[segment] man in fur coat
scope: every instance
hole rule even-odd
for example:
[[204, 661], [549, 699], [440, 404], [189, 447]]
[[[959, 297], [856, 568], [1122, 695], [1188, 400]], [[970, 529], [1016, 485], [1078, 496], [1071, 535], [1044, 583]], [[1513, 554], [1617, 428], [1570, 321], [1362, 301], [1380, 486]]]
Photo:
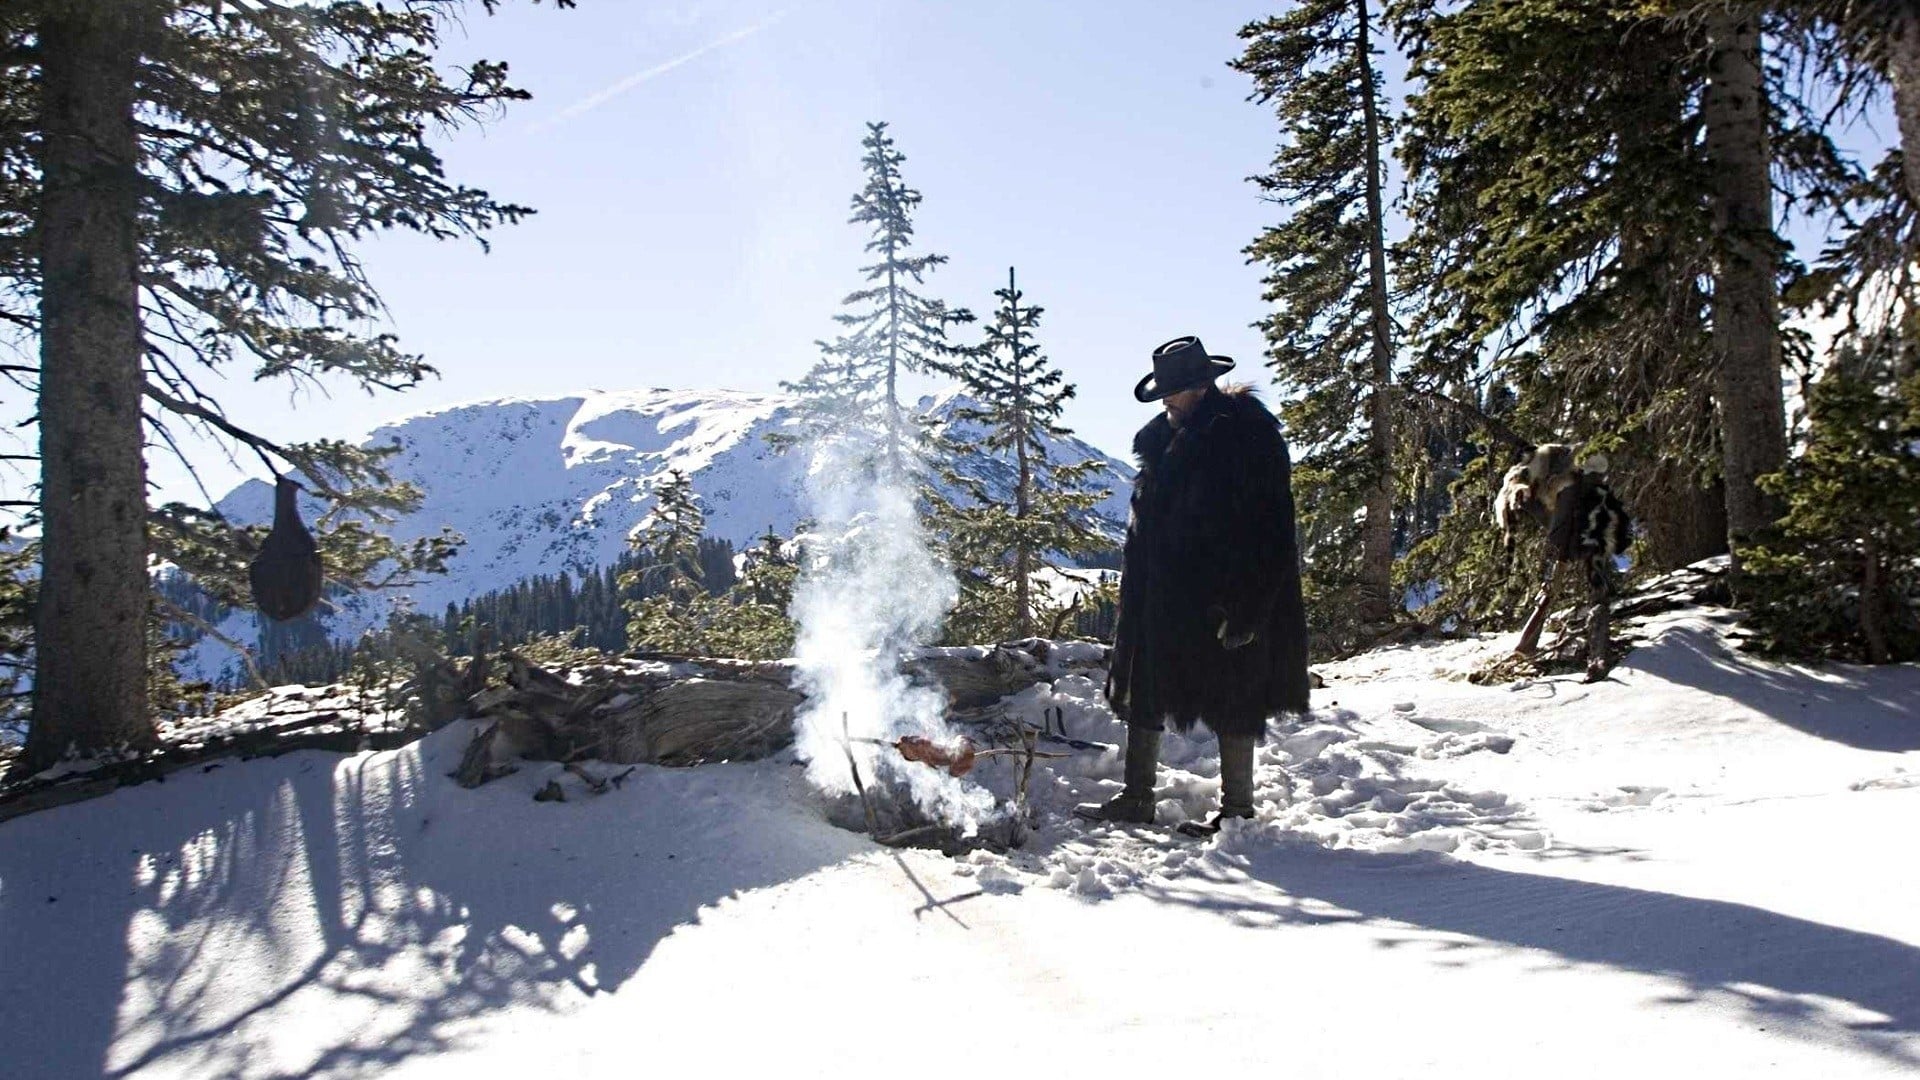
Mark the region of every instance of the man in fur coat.
[[1153, 353], [1153, 370], [1134, 390], [1138, 401], [1160, 401], [1166, 410], [1142, 428], [1133, 442], [1138, 464], [1124, 553], [1119, 619], [1106, 694], [1116, 713], [1128, 725], [1123, 792], [1108, 802], [1080, 807], [1079, 814], [1089, 820], [1150, 823], [1155, 813], [1154, 783], [1161, 735], [1168, 721], [1183, 732], [1202, 722], [1219, 737], [1222, 767], [1221, 808], [1209, 823], [1186, 831], [1213, 832], [1223, 817], [1252, 818], [1254, 753], [1270, 715], [1308, 708], [1307, 640], [1287, 447], [1274, 416], [1245, 388], [1220, 390], [1213, 380], [1234, 366], [1230, 358], [1209, 356], [1198, 338], [1184, 337], [1164, 344]]

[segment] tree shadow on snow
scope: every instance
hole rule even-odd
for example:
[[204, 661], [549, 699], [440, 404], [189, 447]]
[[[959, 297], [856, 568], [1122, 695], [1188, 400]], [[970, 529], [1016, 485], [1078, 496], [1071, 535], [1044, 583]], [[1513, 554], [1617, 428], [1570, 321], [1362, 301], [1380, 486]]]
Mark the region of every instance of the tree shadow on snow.
[[[533, 765], [473, 792], [446, 779], [463, 747], [458, 727], [398, 753], [345, 758], [315, 751], [194, 773], [0, 825], [0, 1001], [6, 1002], [4, 1073], [13, 1080], [139, 1076], [149, 1069], [211, 1077], [377, 1076], [405, 1058], [459, 1048], [478, 1020], [509, 1005], [542, 1008], [617, 988], [635, 975], [662, 939], [726, 896], [791, 880], [862, 850], [862, 839], [795, 814], [776, 776], [761, 784], [642, 768], [620, 789], [589, 797], [572, 781], [566, 804], [534, 804], [528, 796], [553, 767]], [[729, 847], [689, 836], [726, 821]]]
[[1877, 669], [1846, 665], [1810, 668], [1762, 663], [1753, 658], [1730, 655], [1716, 636], [1694, 627], [1674, 627], [1660, 634], [1658, 647], [1635, 650], [1622, 666], [1732, 699], [1779, 722], [1809, 734], [1866, 750], [1896, 752], [1920, 750], [1920, 673], [1910, 664]]
[[[1677, 1006], [1710, 994], [1739, 1000], [1757, 1018], [1771, 1018], [1816, 1038], [1838, 1041], [1903, 1065], [1920, 1066], [1912, 1037], [1920, 1032], [1920, 948], [1887, 937], [1839, 928], [1743, 904], [1519, 872], [1429, 856], [1386, 855], [1290, 846], [1249, 852], [1248, 874], [1282, 893], [1214, 888], [1205, 878], [1149, 883], [1141, 891], [1156, 900], [1210, 909], [1251, 927], [1356, 922], [1395, 928], [1378, 939], [1382, 948], [1409, 944], [1408, 927], [1473, 938], [1424, 942], [1452, 955], [1437, 962], [1459, 965], [1474, 948], [1520, 948], [1556, 955], [1571, 965], [1590, 964], [1671, 980], [1685, 989], [1659, 1000]], [[1838, 1024], [1808, 999], [1829, 998], [1879, 1015], [1877, 1020]]]

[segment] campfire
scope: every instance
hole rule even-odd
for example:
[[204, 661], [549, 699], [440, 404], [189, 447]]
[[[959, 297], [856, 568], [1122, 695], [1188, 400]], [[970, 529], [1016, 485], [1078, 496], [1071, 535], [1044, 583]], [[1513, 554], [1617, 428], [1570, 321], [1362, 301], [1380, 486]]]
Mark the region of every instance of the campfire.
[[948, 831], [951, 827], [944, 823], [919, 824], [884, 836], [879, 826], [879, 815], [852, 748], [856, 743], [887, 748], [904, 761], [943, 771], [955, 779], [965, 778], [982, 760], [1005, 756], [1019, 761], [1011, 807], [1012, 829], [1006, 846], [1020, 846], [1031, 816], [1027, 798], [1034, 762], [1043, 759], [1061, 759], [1070, 756], [1067, 752], [1039, 750], [1038, 745], [1043, 738], [1071, 745], [1076, 749], [1106, 749], [1105, 745], [1066, 738], [1053, 732], [1056, 710], [1050, 710], [1046, 727], [1041, 730], [1015, 718], [1003, 718], [1002, 726], [1011, 728], [1018, 745], [980, 745], [964, 734], [942, 742], [921, 735], [903, 735], [891, 740], [847, 735], [849, 724], [843, 714], [843, 744], [852, 778], [866, 817], [869, 834], [884, 845], [901, 846]]

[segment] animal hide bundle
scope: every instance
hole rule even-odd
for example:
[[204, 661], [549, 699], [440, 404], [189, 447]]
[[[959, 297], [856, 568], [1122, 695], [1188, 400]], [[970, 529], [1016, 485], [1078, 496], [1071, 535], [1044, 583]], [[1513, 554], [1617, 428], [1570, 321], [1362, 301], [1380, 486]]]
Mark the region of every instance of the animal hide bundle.
[[[1538, 525], [1546, 526], [1561, 491], [1572, 482], [1577, 472], [1591, 464], [1585, 461], [1576, 466], [1572, 448], [1565, 444], [1550, 443], [1531, 448], [1525, 460], [1507, 470], [1494, 502], [1494, 518], [1502, 533], [1509, 558], [1522, 516], [1532, 518]], [[1605, 458], [1598, 458], [1597, 473], [1604, 473], [1606, 466]]]
[[1251, 393], [1210, 390], [1178, 429], [1163, 414], [1147, 424], [1133, 442], [1140, 468], [1133, 490], [1122, 577], [1119, 618], [1106, 693], [1118, 715], [1130, 725], [1157, 730], [1169, 721], [1182, 731], [1199, 721], [1222, 735], [1258, 735], [1276, 712], [1306, 710], [1308, 703], [1307, 634], [1287, 448], [1275, 417]]
[[1550, 555], [1560, 561], [1585, 561], [1591, 583], [1597, 587], [1605, 580], [1600, 568], [1626, 550], [1631, 541], [1631, 522], [1623, 505], [1599, 473], [1580, 471], [1574, 474], [1574, 481], [1560, 490], [1548, 528], [1547, 539]]
[[302, 486], [288, 478], [276, 478], [274, 520], [271, 528], [249, 568], [249, 578], [256, 609], [272, 620], [283, 621], [299, 617], [312, 609], [320, 597], [323, 580], [323, 568], [315, 539], [299, 517], [296, 499]]
[[1571, 447], [1564, 444], [1544, 444], [1533, 449], [1526, 460], [1509, 468], [1494, 499], [1493, 517], [1502, 534], [1506, 556], [1511, 559], [1521, 519], [1529, 517], [1547, 530], [1549, 555], [1557, 561], [1575, 561], [1591, 557], [1610, 558], [1623, 552], [1631, 541], [1631, 524], [1621, 501], [1614, 496], [1604, 477], [1610, 463], [1604, 455], [1595, 455], [1576, 461]]

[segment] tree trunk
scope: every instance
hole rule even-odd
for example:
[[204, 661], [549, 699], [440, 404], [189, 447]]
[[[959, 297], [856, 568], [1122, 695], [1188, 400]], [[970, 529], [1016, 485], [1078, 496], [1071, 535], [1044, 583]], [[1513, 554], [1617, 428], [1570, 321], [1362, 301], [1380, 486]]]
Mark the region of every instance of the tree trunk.
[[1867, 658], [1871, 664], [1887, 664], [1891, 658], [1883, 615], [1885, 603], [1880, 544], [1869, 534], [1863, 543], [1859, 622], [1867, 650]]
[[1706, 19], [1711, 55], [1709, 82], [1703, 105], [1717, 247], [1713, 303], [1713, 334], [1717, 363], [1715, 386], [1720, 416], [1729, 537], [1737, 559], [1739, 546], [1776, 518], [1774, 505], [1755, 484], [1758, 477], [1780, 470], [1787, 459], [1775, 275], [1778, 240], [1773, 228], [1769, 144], [1758, 16], [1754, 9], [1717, 10]]
[[90, 4], [52, 5], [36, 32], [43, 59], [43, 130], [40, 238], [41, 311], [42, 580], [36, 614], [35, 705], [26, 756], [29, 767], [43, 767], [70, 750], [85, 754], [154, 740], [154, 726], [147, 712], [145, 623], [148, 605], [142, 412], [143, 346], [138, 299], [138, 143], [135, 124], [135, 82], [144, 29], [153, 15], [147, 0], [98, 0]]
[[1902, 11], [1896, 3], [1888, 31], [1887, 64], [1893, 88], [1894, 109], [1900, 136], [1905, 184], [1909, 198], [1916, 207], [1920, 207], [1920, 13], [1909, 7]]
[[1691, 471], [1664, 461], [1656, 466], [1644, 484], [1631, 493], [1634, 501], [1629, 510], [1638, 514], [1641, 537], [1636, 563], [1657, 570], [1673, 570], [1728, 551], [1725, 484], [1717, 479], [1703, 488], [1694, 482]]
[[1375, 96], [1367, 0], [1355, 0], [1357, 21], [1356, 60], [1362, 95], [1367, 160], [1365, 182], [1369, 252], [1369, 296], [1372, 337], [1372, 380], [1370, 400], [1369, 457], [1375, 480], [1367, 492], [1360, 585], [1364, 599], [1361, 617], [1368, 622], [1390, 619], [1395, 608], [1392, 591], [1394, 474], [1393, 467], [1392, 365], [1391, 318], [1384, 250], [1384, 216], [1381, 191], [1380, 126]]
[[899, 299], [894, 267], [894, 247], [890, 240], [885, 249], [888, 266], [887, 275], [888, 315], [888, 354], [886, 376], [886, 451], [891, 483], [900, 483], [905, 471], [902, 455], [901, 421], [897, 387], [897, 372], [899, 364]]
[[1029, 431], [1026, 422], [1026, 401], [1021, 368], [1019, 320], [1014, 268], [1009, 268], [1009, 297], [1015, 401], [1017, 413], [1015, 444], [1018, 469], [1015, 516], [1021, 527], [1016, 540], [1016, 637], [1030, 638], [1035, 634], [1031, 584], [1034, 554], [1029, 548], [1024, 526], [1031, 512], [1032, 476], [1028, 443]]

